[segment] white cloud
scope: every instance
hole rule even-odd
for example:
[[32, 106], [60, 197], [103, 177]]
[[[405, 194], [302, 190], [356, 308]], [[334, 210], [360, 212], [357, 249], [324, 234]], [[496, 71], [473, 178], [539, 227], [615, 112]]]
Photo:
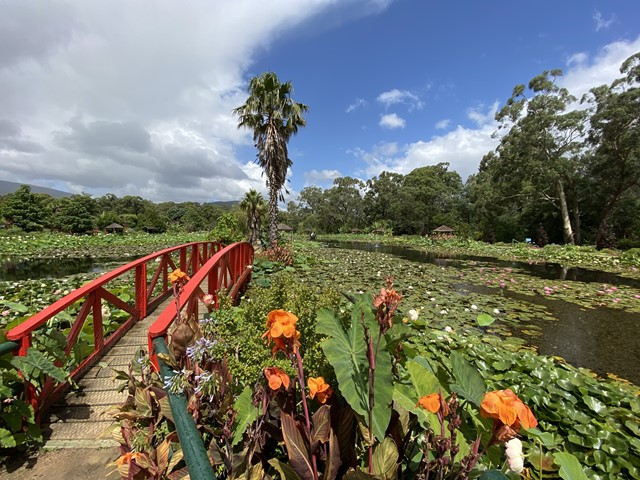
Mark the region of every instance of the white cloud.
[[585, 63], [588, 59], [588, 54], [585, 52], [577, 52], [579, 53], [572, 54], [567, 60], [567, 65], [577, 65]]
[[446, 129], [450, 124], [450, 119], [444, 119], [439, 121], [435, 124], [435, 128], [438, 129]]
[[343, 176], [340, 171], [336, 170], [317, 170], [313, 169], [304, 173], [305, 181], [305, 186], [318, 185], [318, 186], [332, 184], [333, 180], [336, 178]]
[[350, 113], [361, 108], [363, 108], [368, 104], [365, 100], [360, 98], [356, 98], [355, 102], [349, 105], [346, 110], [346, 113]]
[[593, 17], [596, 32], [602, 29], [608, 29], [612, 25], [615, 20], [615, 15], [612, 15], [609, 19], [605, 19], [600, 11], [595, 10]]
[[[581, 61], [568, 63], [564, 76], [560, 78], [559, 84], [568, 89], [570, 93], [579, 99], [592, 88], [605, 84], [609, 84], [614, 80], [622, 76], [619, 70], [621, 65], [626, 59], [640, 50], [640, 36], [633, 40], [613, 42], [605, 46], [596, 54], [589, 57], [578, 54]], [[572, 55], [570, 59], [576, 56]]]
[[265, 191], [259, 167], [239, 154], [252, 149], [251, 133], [237, 128], [237, 121], [231, 111], [246, 100], [246, 81], [256, 53], [269, 47], [275, 38], [321, 14], [329, 12], [335, 17], [350, 18], [379, 12], [388, 6], [390, 0], [353, 0], [338, 4], [333, 0], [269, 0], [220, 1], [194, 0], [178, 7], [172, 2], [113, 0], [106, 2], [46, 2], [11, 0], [3, 2], [0, 37], [0, 179], [53, 186], [74, 192], [83, 191], [94, 194], [140, 195], [152, 200], [200, 201], [238, 199], [249, 187]]
[[474, 122], [480, 127], [493, 122], [497, 111], [498, 111], [499, 103], [500, 102], [496, 101], [484, 111], [485, 107], [484, 105], [480, 105], [474, 108], [470, 108], [467, 112], [467, 117]]
[[384, 92], [378, 95], [377, 101], [383, 104], [387, 108], [392, 105], [397, 104], [404, 104], [408, 105], [410, 109], [416, 108], [420, 109], [424, 106], [418, 96], [406, 90], [392, 89], [392, 90]]
[[379, 123], [380, 127], [391, 129], [400, 128], [404, 128], [407, 122], [401, 117], [394, 113], [390, 114], [381, 115]]
[[389, 151], [382, 145], [374, 146], [369, 152], [361, 149], [352, 152], [366, 163], [363, 173], [368, 177], [378, 175], [383, 171], [388, 171], [407, 174], [416, 168], [446, 162], [450, 164], [449, 170], [459, 172], [464, 182], [470, 174], [476, 173], [479, 163], [483, 156], [497, 146], [497, 140], [492, 138], [492, 134], [495, 128], [495, 124], [489, 124], [477, 129], [470, 129], [459, 126], [454, 130], [444, 135], [434, 137], [426, 142], [421, 140]]

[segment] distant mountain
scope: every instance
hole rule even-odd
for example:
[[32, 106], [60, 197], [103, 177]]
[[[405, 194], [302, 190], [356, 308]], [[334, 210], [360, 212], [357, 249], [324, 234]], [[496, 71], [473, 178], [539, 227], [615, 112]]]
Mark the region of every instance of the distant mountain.
[[0, 195], [4, 195], [15, 192], [21, 185], [28, 185], [33, 193], [40, 193], [47, 194], [55, 198], [68, 197], [72, 196], [71, 193], [49, 188], [28, 184], [0, 180]]
[[235, 201], [221, 201], [205, 202], [204, 205], [212, 205], [220, 207], [224, 209], [230, 209], [237, 204], [240, 203], [240, 199]]

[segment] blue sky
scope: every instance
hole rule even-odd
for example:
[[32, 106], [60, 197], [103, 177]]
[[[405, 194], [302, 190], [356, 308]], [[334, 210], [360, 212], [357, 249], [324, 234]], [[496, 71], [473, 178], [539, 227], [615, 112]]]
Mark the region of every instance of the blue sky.
[[267, 193], [255, 159], [250, 132], [238, 131], [231, 110], [245, 100], [247, 81], [268, 69], [294, 84], [294, 98], [309, 105], [308, 124], [291, 142], [290, 201], [307, 185], [329, 186], [336, 176], [352, 176], [365, 180], [385, 170], [407, 173], [420, 166], [446, 162], [465, 179], [476, 170], [481, 157], [495, 146], [493, 115], [517, 83], [525, 83], [543, 70], [559, 68], [566, 72], [561, 84], [579, 97], [594, 86], [616, 79], [620, 62], [640, 49], [640, 1], [599, 2], [579, 0], [541, 1], [525, 6], [511, 2], [433, 2], [414, 0], [260, 0], [171, 2], [8, 1], [0, 5], [7, 22], [0, 22], [0, 148], [0, 179], [31, 183], [76, 192], [140, 195], [155, 201], [202, 201], [239, 199], [251, 187]]

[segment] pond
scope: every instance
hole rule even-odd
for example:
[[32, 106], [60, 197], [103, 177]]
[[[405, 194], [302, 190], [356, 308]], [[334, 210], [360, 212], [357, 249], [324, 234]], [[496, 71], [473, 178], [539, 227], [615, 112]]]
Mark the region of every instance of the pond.
[[18, 258], [0, 257], [0, 281], [14, 281], [30, 279], [49, 278], [54, 278], [83, 273], [98, 273], [108, 271], [118, 266], [123, 265], [141, 257], [137, 256], [127, 256], [125, 257], [110, 257], [94, 258], [90, 257], [46, 258]]
[[613, 374], [640, 385], [640, 338], [637, 333], [640, 322], [640, 315], [617, 308], [602, 306], [587, 308], [567, 300], [538, 294], [532, 295], [464, 281], [465, 276], [454, 274], [474, 269], [512, 269], [522, 275], [544, 279], [559, 280], [568, 288], [580, 289], [580, 284], [595, 283], [609, 285], [623, 285], [640, 290], [640, 281], [623, 277], [607, 272], [577, 268], [568, 269], [556, 264], [531, 264], [527, 262], [507, 261], [495, 258], [457, 255], [450, 256], [419, 251], [405, 247], [363, 243], [342, 242], [329, 244], [335, 248], [359, 250], [397, 256], [412, 262], [433, 264], [451, 272], [451, 283], [456, 291], [488, 295], [499, 295], [507, 301], [511, 300], [544, 306], [557, 321], [541, 319], [531, 319], [527, 321], [539, 327], [540, 335], [530, 335], [516, 326], [509, 327], [514, 335], [524, 338], [529, 345], [536, 347], [540, 354], [561, 357], [574, 366], [589, 368], [600, 375]]

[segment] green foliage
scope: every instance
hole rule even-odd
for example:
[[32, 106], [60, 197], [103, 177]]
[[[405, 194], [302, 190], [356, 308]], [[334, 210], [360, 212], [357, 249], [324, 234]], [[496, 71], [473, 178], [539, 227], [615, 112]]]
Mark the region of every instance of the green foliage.
[[[327, 310], [319, 310], [317, 318], [316, 332], [329, 337], [321, 343], [323, 351], [334, 369], [341, 391], [355, 412], [362, 417], [378, 441], [383, 441], [391, 414], [390, 406], [393, 393], [391, 370], [391, 357], [387, 349], [387, 340], [380, 330], [370, 305], [370, 299], [360, 298], [352, 309], [350, 325], [345, 329], [340, 320]], [[370, 405], [369, 364], [365, 339], [365, 327], [372, 344], [378, 346], [375, 361], [373, 407], [372, 424], [369, 424], [368, 416]]]
[[17, 227], [27, 232], [42, 230], [45, 220], [42, 215], [43, 209], [43, 205], [41, 197], [31, 192], [30, 186], [22, 185], [18, 190], [11, 194], [7, 195], [7, 198], [3, 201], [1, 214], [9, 224]]
[[241, 233], [239, 232], [238, 221], [233, 213], [225, 213], [219, 217], [215, 226], [208, 236], [209, 240], [218, 241], [224, 244], [229, 244], [241, 239]]

